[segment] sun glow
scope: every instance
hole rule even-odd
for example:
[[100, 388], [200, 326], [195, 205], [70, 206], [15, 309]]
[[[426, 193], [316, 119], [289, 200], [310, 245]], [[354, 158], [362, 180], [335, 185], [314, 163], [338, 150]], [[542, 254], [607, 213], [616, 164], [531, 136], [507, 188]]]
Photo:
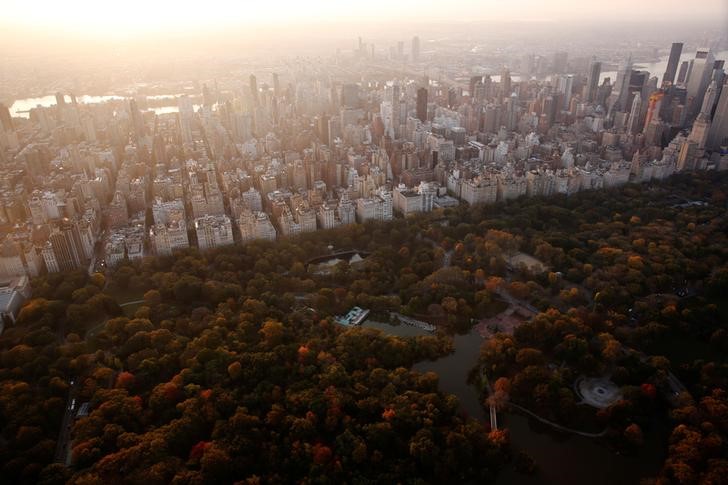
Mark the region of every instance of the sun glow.
[[129, 37], [149, 33], [208, 31], [236, 28], [292, 25], [296, 24], [365, 22], [384, 23], [415, 21], [442, 21], [503, 20], [524, 22], [545, 19], [560, 21], [592, 19], [598, 16], [603, 20], [633, 18], [648, 15], [654, 20], [663, 15], [665, 19], [682, 20], [691, 16], [718, 12], [725, 18], [727, 5], [724, 0], [701, 0], [701, 8], [686, 13], [683, 0], [646, 0], [636, 3], [631, 0], [611, 0], [608, 10], [599, 2], [576, 2], [572, 0], [456, 0], [240, 0], [193, 0], [1, 0], [0, 5], [0, 27], [37, 30], [71, 36]]
[[425, 17], [437, 3], [431, 0], [404, 0], [393, 4], [380, 0], [373, 0], [366, 2], [354, 2], [335, 0], [242, 0], [238, 1], [222, 0], [125, 0], [118, 2], [98, 0], [38, 0], [33, 2], [10, 0], [0, 5], [1, 23], [17, 26], [62, 31], [66, 34], [87, 34], [115, 36], [126, 36], [150, 32], [204, 30], [222, 28], [320, 22], [334, 22], [342, 20], [382, 18], [409, 13], [415, 16]]

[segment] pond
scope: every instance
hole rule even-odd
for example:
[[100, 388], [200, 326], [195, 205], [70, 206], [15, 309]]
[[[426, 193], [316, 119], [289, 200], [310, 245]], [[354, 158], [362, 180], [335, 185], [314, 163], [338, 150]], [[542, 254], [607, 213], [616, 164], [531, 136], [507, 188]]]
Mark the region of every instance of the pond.
[[[587, 483], [591, 485], [606, 484], [638, 484], [640, 480], [657, 474], [665, 457], [665, 445], [669, 431], [665, 421], [656, 418], [649, 431], [645, 433], [645, 444], [639, 451], [629, 456], [623, 455], [609, 447], [605, 441], [556, 431], [552, 428], [533, 419], [515, 413], [498, 413], [499, 425], [508, 429], [513, 450], [525, 452], [534, 459], [537, 465], [537, 472], [531, 476], [517, 472], [511, 464], [505, 467], [500, 474], [496, 483], [502, 485], [511, 484], [536, 485], [545, 484], [574, 485]], [[467, 375], [476, 364], [483, 339], [475, 330], [467, 334], [454, 336], [454, 353], [434, 361], [423, 361], [414, 365], [412, 369], [421, 372], [435, 371], [439, 376], [439, 386], [442, 391], [456, 395], [459, 399], [462, 409], [467, 415], [484, 421], [487, 415], [481, 404], [478, 390], [467, 383]], [[395, 335], [406, 336], [425, 335], [424, 331], [404, 325], [395, 326], [385, 323], [368, 321], [364, 325]]]
[[365, 328], [374, 328], [380, 330], [386, 334], [404, 337], [414, 337], [418, 336], [431, 335], [429, 332], [409, 325], [404, 324], [394, 325], [373, 320], [367, 319], [361, 326]]

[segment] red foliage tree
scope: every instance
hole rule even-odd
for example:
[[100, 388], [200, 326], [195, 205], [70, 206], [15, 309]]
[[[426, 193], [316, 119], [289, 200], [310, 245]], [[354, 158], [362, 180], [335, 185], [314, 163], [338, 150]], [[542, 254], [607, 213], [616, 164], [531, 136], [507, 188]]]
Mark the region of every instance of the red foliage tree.
[[122, 371], [117, 377], [115, 387], [118, 388], [130, 389], [134, 385], [135, 381], [135, 376], [131, 373], [126, 371]]
[[320, 465], [324, 465], [330, 461], [332, 456], [332, 452], [329, 447], [321, 444], [316, 444], [313, 449], [313, 458], [314, 462]]
[[206, 441], [200, 441], [192, 447], [190, 451], [189, 458], [190, 460], [197, 461], [201, 459], [205, 451], [210, 445], [210, 443]]

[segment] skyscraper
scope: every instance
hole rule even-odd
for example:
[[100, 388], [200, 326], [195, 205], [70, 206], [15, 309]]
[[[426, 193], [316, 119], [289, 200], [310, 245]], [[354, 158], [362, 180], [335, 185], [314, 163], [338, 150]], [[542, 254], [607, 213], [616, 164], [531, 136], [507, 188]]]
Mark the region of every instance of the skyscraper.
[[411, 49], [412, 62], [417, 62], [419, 61], [420, 53], [420, 40], [418, 36], [414, 36], [412, 40]]
[[628, 121], [627, 130], [628, 133], [636, 134], [639, 130], [640, 125], [639, 123], [641, 108], [641, 97], [639, 91], [634, 97]]
[[194, 226], [197, 237], [199, 250], [204, 250], [228, 245], [232, 245], [234, 241], [232, 227], [230, 218], [226, 215], [205, 215], [194, 220]]
[[688, 102], [688, 113], [689, 117], [695, 116], [701, 107], [703, 99], [712, 75], [714, 62], [714, 56], [709, 48], [699, 48], [696, 53], [695, 58], [686, 83]]
[[566, 72], [567, 66], [568, 56], [568, 52], [557, 52], [554, 54], [553, 67], [553, 72], [557, 74], [561, 74]]
[[420, 87], [417, 91], [417, 95], [416, 110], [417, 118], [423, 123], [427, 121], [427, 112], [428, 96], [428, 92], [426, 88]]
[[590, 64], [588, 73], [587, 78], [587, 82], [585, 87], [584, 98], [587, 102], [595, 102], [597, 92], [599, 79], [601, 71], [601, 62], [597, 62], [594, 58]]
[[0, 102], [0, 127], [7, 131], [14, 131], [14, 126], [10, 112], [8, 107], [4, 104]]
[[700, 114], [703, 114], [706, 118], [710, 119], [713, 113], [713, 109], [715, 105], [718, 100], [718, 96], [720, 95], [720, 91], [718, 83], [716, 81], [712, 81], [708, 87], [704, 96]]
[[687, 61], [683, 61], [680, 65], [679, 72], [678, 70], [677, 82], [678, 84], [682, 84], [685, 82], [689, 68], [689, 62]]
[[503, 69], [501, 76], [500, 84], [501, 90], [501, 98], [508, 97], [512, 94], [511, 78], [509, 69]]
[[664, 92], [660, 91], [656, 91], [656, 92], [650, 95], [648, 105], [643, 131], [647, 131], [648, 125], [649, 127], [653, 119], [657, 119], [657, 116], [660, 112], [662, 100], [664, 96]]
[[707, 144], [707, 148], [713, 150], [718, 150], [723, 146], [728, 146], [728, 82], [723, 85], [720, 96], [717, 103], [712, 123], [710, 127]]
[[250, 76], [249, 85], [252, 99], [255, 105], [258, 105], [259, 103], [258, 91], [257, 82], [255, 75], [251, 74]]
[[560, 91], [563, 95], [563, 104], [562, 109], [567, 110], [569, 109], [569, 107], [572, 95], [573, 83], [574, 76], [570, 74], [563, 76], [560, 80]]
[[134, 134], [137, 140], [144, 136], [145, 132], [145, 126], [141, 111], [139, 109], [137, 103], [135, 99], [129, 99], [129, 110], [133, 124]]
[[278, 73], [273, 73], [272, 76], [273, 80], [274, 92], [274, 96], [278, 98], [282, 97], [282, 93]]
[[63, 219], [56, 226], [52, 228], [47, 245], [48, 247], [44, 256], [49, 271], [69, 271], [81, 267], [85, 262], [85, 257], [80, 234], [78, 228], [75, 223], [67, 219]]
[[673, 43], [671, 49], [666, 70], [663, 76], [662, 83], [670, 82], [670, 84], [674, 83], [683, 46], [683, 43]]
[[626, 110], [628, 105], [629, 89], [631, 79], [633, 70], [632, 69], [632, 60], [631, 54], [621, 70], [618, 71], [617, 78], [615, 85], [616, 92], [613, 92], [613, 95], [616, 95], [616, 99], [613, 111], [622, 111]]
[[62, 121], [63, 119], [63, 114], [65, 106], [65, 99], [63, 94], [59, 92], [58, 91], [55, 95], [56, 101], [56, 116], [58, 120]]
[[399, 84], [395, 82], [395, 83], [392, 87], [392, 119], [393, 138], [399, 138], [400, 132], [400, 125], [402, 121], [402, 117], [400, 101], [401, 93]]

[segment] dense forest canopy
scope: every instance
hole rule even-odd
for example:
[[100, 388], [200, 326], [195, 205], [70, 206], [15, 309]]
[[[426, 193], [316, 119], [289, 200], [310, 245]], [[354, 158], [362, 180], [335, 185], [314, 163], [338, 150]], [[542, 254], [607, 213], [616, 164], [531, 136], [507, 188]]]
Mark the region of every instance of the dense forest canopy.
[[[674, 177], [662, 185], [638, 185], [546, 199], [522, 199], [495, 206], [461, 207], [386, 223], [369, 223], [303, 235], [295, 240], [256, 243], [204, 253], [193, 250], [122, 266], [107, 274], [52, 274], [32, 281], [34, 296], [0, 338], [0, 463], [3, 482], [14, 483], [379, 483], [490, 482], [512, 457], [507, 432], [463, 415], [456, 397], [439, 391], [437, 374], [412, 372], [412, 364], [452, 352], [452, 334], [480, 325], [489, 329], [474, 376], [484, 372], [493, 387], [482, 399], [503, 409], [514, 404], [561, 425], [598, 433], [625, 453], [641, 445], [655, 415], [665, 416], [673, 430], [664, 446], [667, 460], [654, 480], [663, 483], [719, 483], [728, 471], [728, 382], [728, 219], [726, 202], [728, 176], [704, 173]], [[372, 310], [372, 315], [400, 314], [424, 319], [438, 326], [436, 335], [408, 338], [389, 336], [373, 329], [340, 327], [333, 319], [355, 305]], [[573, 386], [580, 378], [606, 377], [620, 389], [620, 399], [601, 410], [581, 404]], [[78, 403], [88, 403], [88, 414], [67, 422], [71, 467], [56, 462], [58, 442], [70, 396]], [[333, 250], [360, 250], [369, 255], [361, 262], [340, 261], [328, 271], [314, 271], [310, 259], [329, 252]], [[527, 314], [511, 329], [487, 323], [515, 304]], [[539, 261], [541, 269], [522, 263], [523, 254]], [[675, 394], [673, 378], [686, 386]]]

